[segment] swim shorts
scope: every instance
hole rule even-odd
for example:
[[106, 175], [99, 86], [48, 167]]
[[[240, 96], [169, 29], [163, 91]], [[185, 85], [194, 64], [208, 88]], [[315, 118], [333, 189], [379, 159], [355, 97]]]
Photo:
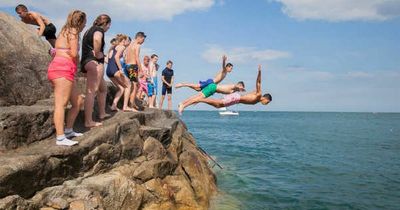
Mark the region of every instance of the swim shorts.
[[148, 91], [148, 96], [150, 97], [154, 95], [154, 90], [155, 92], [154, 88], [154, 84], [150, 82], [147, 83]]
[[49, 23], [49, 24], [45, 26], [45, 28], [43, 32], [43, 36], [45, 36], [46, 40], [52, 39], [56, 39], [56, 27], [51, 23]]
[[222, 100], [225, 106], [226, 107], [231, 106], [235, 104], [238, 104], [240, 101], [241, 95], [239, 93], [235, 92], [236, 93], [228, 94], [229, 95], [224, 95], [224, 96]]
[[63, 57], [59, 56], [55, 56], [51, 62], [48, 67], [48, 72], [47, 76], [50, 81], [59, 78], [64, 78], [68, 80], [73, 81], [77, 70], [77, 65], [70, 59]]
[[215, 83], [212, 83], [210, 84], [205, 87], [204, 88], [202, 91], [203, 95], [204, 93], [205, 98], [207, 98], [211, 96], [216, 92], [217, 86]]
[[139, 69], [137, 64], [126, 64], [125, 69], [124, 67], [124, 72], [126, 76], [130, 79], [130, 81], [134, 82], [138, 82], [138, 69]]
[[206, 86], [207, 86], [212, 83], [214, 83], [213, 79], [209, 79], [204, 81], [199, 81], [200, 87], [202, 91]]

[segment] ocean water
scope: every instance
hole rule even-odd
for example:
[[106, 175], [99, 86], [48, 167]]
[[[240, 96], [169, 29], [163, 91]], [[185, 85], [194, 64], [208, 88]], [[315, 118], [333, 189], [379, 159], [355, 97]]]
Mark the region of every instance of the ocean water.
[[241, 112], [239, 117], [220, 117], [216, 111], [187, 111], [182, 118], [196, 139], [198, 144], [217, 160], [224, 168], [213, 167], [217, 177], [218, 186], [221, 191], [212, 204], [212, 209], [371, 209], [400, 209], [400, 114], [380, 113], [348, 113], [280, 112]]

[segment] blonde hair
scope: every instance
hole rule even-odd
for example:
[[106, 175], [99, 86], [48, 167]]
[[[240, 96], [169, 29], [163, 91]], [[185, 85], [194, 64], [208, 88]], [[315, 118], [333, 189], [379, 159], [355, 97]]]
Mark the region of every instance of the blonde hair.
[[[67, 20], [64, 26], [62, 27], [61, 34], [69, 36], [70, 33], [71, 35], [71, 29], [77, 29], [77, 33], [79, 33], [79, 31], [83, 26], [84, 23], [85, 25], [86, 18], [86, 14], [83, 12], [79, 10], [72, 10], [74, 11], [70, 12], [67, 18]], [[76, 35], [75, 33], [74, 35]]]
[[117, 34], [115, 38], [116, 42], [116, 46], [117, 45], [123, 41], [124, 40], [128, 39], [128, 36], [124, 34]]

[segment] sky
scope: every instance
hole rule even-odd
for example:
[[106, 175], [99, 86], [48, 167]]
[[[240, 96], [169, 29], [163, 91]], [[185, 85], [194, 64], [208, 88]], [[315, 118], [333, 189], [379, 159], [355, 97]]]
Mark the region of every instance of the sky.
[[[214, 77], [221, 68], [221, 56], [226, 53], [229, 62], [233, 63], [234, 69], [222, 83], [227, 84], [245, 81], [247, 91], [254, 90], [258, 64], [262, 64], [262, 91], [271, 93], [273, 100], [268, 106], [259, 105], [236, 105], [230, 108], [236, 110], [271, 111], [329, 111], [352, 112], [400, 112], [400, 0], [254, 0], [250, 1], [230, 0], [122, 0], [84, 1], [72, 0], [68, 1], [52, 0], [19, 1], [3, 0], [0, 4], [0, 11], [17, 16], [14, 11], [16, 4], [21, 3], [26, 4], [31, 10], [39, 12], [46, 16], [60, 29], [64, 23], [69, 12], [73, 9], [80, 9], [88, 15], [88, 26], [101, 13], [109, 14], [112, 19], [111, 29], [106, 33], [106, 40], [110, 40], [115, 34], [122, 33], [132, 36], [139, 31], [143, 31], [148, 35], [142, 50], [142, 55], [156, 53], [160, 58], [159, 63], [163, 69], [167, 60], [172, 60], [176, 82], [196, 82]], [[177, 106], [179, 102], [196, 93], [189, 89], [179, 89], [173, 91], [173, 107]], [[201, 110], [214, 110], [209, 105], [199, 104], [188, 109]], [[214, 98], [222, 98], [217, 93]]]

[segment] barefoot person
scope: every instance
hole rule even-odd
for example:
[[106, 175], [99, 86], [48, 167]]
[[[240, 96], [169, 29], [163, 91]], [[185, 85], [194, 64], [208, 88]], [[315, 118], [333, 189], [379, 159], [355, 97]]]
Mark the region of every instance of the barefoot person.
[[233, 68], [233, 65], [230, 63], [226, 64], [226, 59], [228, 58], [224, 55], [222, 58], [222, 70], [219, 72], [217, 74], [214, 78], [215, 79], [210, 79], [203, 81], [199, 81], [199, 83], [198, 84], [188, 83], [180, 83], [176, 84], [175, 88], [187, 87], [191, 88], [197, 91], [201, 91], [204, 88], [210, 84], [215, 83], [213, 84], [218, 84], [226, 77], [227, 73], [228, 73], [232, 72]]
[[111, 54], [107, 67], [106, 72], [106, 74], [113, 83], [115, 85], [118, 87], [118, 90], [114, 97], [113, 104], [112, 102], [111, 110], [116, 111], [118, 111], [117, 104], [124, 92], [124, 88], [130, 87], [129, 80], [125, 77], [122, 69], [122, 65], [120, 61], [120, 57], [122, 56], [123, 52], [125, 49], [126, 42], [128, 38], [127, 36], [122, 34], [118, 34], [115, 39], [117, 41], [115, 42], [116, 46], [111, 50], [110, 54]]
[[[244, 95], [240, 95], [240, 94], [236, 92], [228, 95], [225, 95], [223, 99], [201, 98], [199, 98], [196, 102], [196, 103], [203, 102], [201, 103], [206, 103], [217, 108], [226, 107], [236, 104], [240, 103], [245, 104], [251, 104], [253, 105], [259, 102], [264, 105], [270, 104], [268, 103], [272, 101], [272, 96], [268, 93], [262, 95], [261, 90], [261, 65], [259, 65], [258, 70], [258, 74], [256, 82], [256, 90], [250, 93]], [[181, 106], [179, 109], [179, 112], [181, 115], [184, 109]]]
[[92, 116], [94, 105], [94, 100], [97, 94], [97, 99], [99, 107], [99, 116], [100, 120], [101, 120], [109, 116], [105, 111], [106, 102], [107, 88], [106, 83], [103, 77], [104, 71], [104, 33], [110, 28], [111, 24], [111, 19], [107, 14], [102, 14], [96, 18], [96, 19], [93, 23], [92, 27], [88, 29], [84, 35], [82, 42], [82, 57], [81, 64], [82, 72], [87, 74], [87, 79], [86, 90], [85, 107], [85, 127], [93, 127], [102, 125], [102, 123], [93, 121]]
[[[49, 65], [48, 70], [48, 78], [51, 82], [54, 89], [54, 102], [55, 106], [54, 111], [54, 121], [56, 132], [56, 144], [59, 145], [71, 146], [77, 144], [78, 142], [69, 139], [83, 134], [74, 132], [73, 129], [74, 122], [78, 114], [82, 101], [74, 80], [77, 69], [77, 64], [79, 60], [79, 35], [85, 26], [86, 22], [86, 15], [84, 12], [77, 10], [73, 10], [68, 16], [66, 23], [63, 27], [55, 43], [55, 56]], [[65, 108], [68, 102], [69, 100], [72, 106], [67, 115], [66, 126], [64, 131], [64, 124]]]
[[149, 108], [153, 108], [156, 107], [156, 99], [158, 82], [157, 75], [158, 68], [157, 65], [158, 57], [156, 54], [152, 54], [151, 57], [149, 65], [150, 82], [148, 84], [148, 88], [149, 104]]
[[174, 79], [173, 80], [174, 74], [174, 72], [172, 68], [173, 62], [169, 60], [166, 65], [166, 68], [163, 70], [162, 75], [162, 83], [163, 81], [162, 89], [162, 93], [159, 105], [159, 108], [162, 109], [165, 96], [167, 93], [168, 101], [168, 110], [171, 110], [172, 108], [172, 86]]
[[39, 26], [38, 31], [39, 32], [37, 32], [39, 36], [44, 36], [49, 43], [50, 43], [53, 48], [55, 47], [56, 37], [56, 27], [50, 22], [51, 21], [39, 13], [31, 11], [28, 11], [28, 9], [25, 5], [21, 4], [19, 4], [15, 9], [16, 12], [24, 23]]
[[[149, 73], [149, 69], [150, 57], [146, 55], [145, 57], [144, 55], [142, 66], [142, 72], [139, 73], [139, 85], [138, 98], [143, 98], [141, 101], [144, 102], [144, 99], [146, 97], [147, 95], [147, 100], [149, 97], [148, 92], [148, 83], [150, 78]], [[149, 104], [148, 101], [148, 99], [146, 104]], [[141, 97], [144, 96], [146, 96], [145, 97]]]
[[133, 107], [137, 112], [138, 108], [135, 103], [135, 101], [138, 89], [138, 72], [141, 71], [140, 52], [141, 45], [144, 43], [146, 36], [144, 32], [140, 32], [136, 33], [135, 38], [130, 44], [127, 48], [126, 51], [125, 61], [126, 65], [124, 69], [125, 75], [129, 78], [132, 83], [133, 87], [133, 90], [130, 97], [130, 102]]

